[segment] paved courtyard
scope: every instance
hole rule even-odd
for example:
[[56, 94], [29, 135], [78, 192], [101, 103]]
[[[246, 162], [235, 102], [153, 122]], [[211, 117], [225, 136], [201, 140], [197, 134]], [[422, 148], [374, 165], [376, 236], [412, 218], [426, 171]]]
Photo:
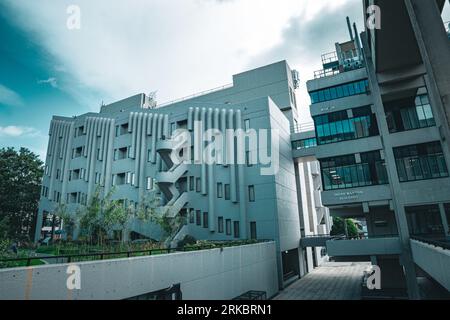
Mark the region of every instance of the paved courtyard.
[[352, 262], [344, 263], [328, 262], [314, 270], [279, 293], [274, 299], [277, 300], [359, 300], [361, 296], [361, 284], [363, 272], [371, 263]]

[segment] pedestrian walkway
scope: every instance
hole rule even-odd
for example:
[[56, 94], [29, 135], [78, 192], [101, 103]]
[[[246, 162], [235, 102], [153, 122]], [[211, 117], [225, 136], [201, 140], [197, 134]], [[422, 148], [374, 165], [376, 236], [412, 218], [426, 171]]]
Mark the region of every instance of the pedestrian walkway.
[[352, 262], [344, 263], [328, 262], [317, 268], [282, 291], [273, 299], [278, 300], [357, 300], [361, 299], [361, 288], [363, 272], [369, 267], [370, 263]]

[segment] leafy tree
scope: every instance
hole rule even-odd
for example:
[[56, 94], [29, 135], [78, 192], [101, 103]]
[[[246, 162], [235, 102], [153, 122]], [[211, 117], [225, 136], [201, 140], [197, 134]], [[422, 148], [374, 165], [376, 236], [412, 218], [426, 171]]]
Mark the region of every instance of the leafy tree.
[[77, 219], [77, 215], [74, 215], [69, 212], [66, 204], [59, 204], [54, 211], [54, 213], [62, 222], [63, 229], [65, 233], [68, 240], [71, 240], [78, 222]]
[[20, 241], [28, 241], [33, 238], [36, 217], [37, 215], [41, 186], [41, 181], [43, 174], [43, 163], [37, 155], [25, 148], [20, 148], [19, 152], [12, 148], [2, 148], [0, 151], [0, 219], [3, 236]]
[[332, 229], [330, 233], [332, 235], [346, 235], [344, 223], [346, 223], [347, 227], [348, 237], [353, 238], [354, 238], [358, 236], [358, 230], [353, 220], [351, 219], [343, 219], [339, 217], [333, 217], [333, 225]]

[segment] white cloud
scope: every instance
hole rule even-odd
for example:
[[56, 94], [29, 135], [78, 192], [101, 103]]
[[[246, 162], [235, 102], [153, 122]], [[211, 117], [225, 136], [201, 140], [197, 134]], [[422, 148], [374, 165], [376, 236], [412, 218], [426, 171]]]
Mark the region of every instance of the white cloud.
[[0, 104], [2, 104], [12, 106], [23, 106], [24, 102], [22, 98], [19, 94], [5, 86], [0, 84]]
[[0, 137], [15, 137], [13, 138], [22, 137], [37, 137], [41, 135], [40, 131], [34, 128], [30, 127], [18, 126], [13, 125], [9, 126], [5, 126], [5, 127], [0, 126]]
[[[362, 8], [360, 0], [285, 0], [281, 1], [269, 0], [215, 0], [171, 0], [98, 1], [78, 0], [77, 4], [81, 10], [81, 30], [69, 30], [66, 26], [68, 1], [43, 0], [39, 1], [5, 0], [14, 13], [15, 23], [32, 34], [36, 42], [44, 47], [55, 58], [54, 69], [58, 76], [58, 87], [69, 92], [82, 103], [96, 111], [101, 100], [108, 102], [141, 92], [158, 91], [157, 99], [162, 102], [232, 82], [231, 76], [253, 66], [255, 62], [267, 63], [276, 62], [263, 58], [270, 50], [290, 46], [298, 49], [298, 55], [308, 52], [315, 60], [306, 62], [295, 57], [294, 51], [285, 54], [281, 53], [280, 58], [294, 58], [290, 65], [300, 70], [303, 79], [311, 77], [309, 66], [320, 60], [320, 54], [309, 42], [304, 43], [302, 33], [291, 43], [287, 43], [285, 32], [291, 24], [324, 23], [335, 10], [336, 14], [344, 4], [351, 2], [361, 16]], [[336, 39], [324, 32], [316, 34], [332, 47]], [[326, 18], [321, 15], [326, 11], [330, 13]], [[346, 28], [344, 18], [340, 23]]]
[[48, 84], [54, 88], [57, 88], [58, 87], [57, 83], [57, 79], [54, 77], [50, 77], [50, 78], [43, 80], [38, 80], [37, 83], [40, 84]]

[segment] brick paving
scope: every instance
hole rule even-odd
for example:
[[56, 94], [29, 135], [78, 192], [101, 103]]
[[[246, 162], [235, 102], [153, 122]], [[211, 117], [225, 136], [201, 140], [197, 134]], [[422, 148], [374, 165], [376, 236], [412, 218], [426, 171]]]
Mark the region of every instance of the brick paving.
[[361, 284], [363, 272], [371, 263], [350, 262], [346, 263], [327, 262], [291, 285], [277, 295], [274, 299], [277, 300], [359, 300], [361, 297]]

